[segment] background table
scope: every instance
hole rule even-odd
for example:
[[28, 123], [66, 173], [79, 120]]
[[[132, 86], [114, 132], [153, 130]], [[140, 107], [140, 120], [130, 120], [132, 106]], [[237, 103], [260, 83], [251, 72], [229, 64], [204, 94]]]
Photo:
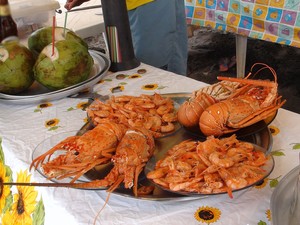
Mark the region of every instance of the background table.
[[257, 39], [258, 39], [300, 48], [300, 2], [296, 0], [185, 0], [187, 19], [187, 23], [200, 26], [211, 27], [211, 28], [226, 32], [231, 32], [237, 34], [236, 39], [237, 76], [240, 77], [244, 76], [247, 42], [247, 37]]
[[[270, 224], [270, 198], [278, 182], [283, 176], [297, 165], [299, 149], [293, 149], [296, 143], [300, 143], [299, 133], [300, 115], [286, 110], [280, 109], [277, 116], [270, 126], [274, 132], [272, 152], [275, 160], [275, 167], [273, 171], [263, 184], [233, 194], [234, 198], [230, 199], [226, 194], [199, 199], [190, 199], [182, 201], [156, 201], [140, 200], [112, 194], [105, 208], [101, 213], [97, 224], [173, 224], [214, 224], [218, 225], [239, 224]], [[41, 141], [53, 135], [68, 131], [79, 130], [86, 120], [86, 113], [81, 107], [87, 103], [87, 99], [64, 98], [56, 101], [41, 104], [23, 105], [9, 105], [0, 103], [0, 133], [6, 164], [12, 169], [14, 181], [19, 170], [27, 170], [32, 160], [32, 152]], [[94, 90], [103, 95], [111, 94], [112, 88], [120, 86], [123, 91], [118, 95], [127, 94], [137, 95], [142, 94], [185, 92], [191, 92], [207, 85], [206, 84], [178, 75], [143, 64], [132, 70], [107, 74], [99, 84], [95, 85]], [[55, 188], [37, 187], [38, 194], [37, 201], [42, 197], [45, 208], [45, 225], [61, 224], [83, 225], [92, 224], [96, 215], [104, 204], [107, 196], [106, 191], [96, 191], [67, 188]], [[30, 172], [32, 182], [48, 182], [38, 172], [31, 170]], [[215, 216], [209, 221], [204, 219], [202, 215], [209, 215]], [[146, 69], [146, 73], [140, 75], [137, 69]], [[50, 121], [55, 123], [46, 123]]]
[[[94, 8], [96, 9], [83, 10], [81, 11], [69, 12], [67, 16], [67, 20], [66, 27], [74, 31], [78, 35], [83, 38], [87, 38], [89, 37], [101, 35], [105, 30], [104, 21], [102, 13], [102, 8]], [[67, 0], [58, 0], [61, 6], [62, 14], [57, 13], [56, 16], [58, 26], [64, 27], [65, 21], [65, 11], [64, 6]], [[84, 3], [80, 6], [73, 9], [79, 9], [83, 8], [97, 5], [101, 5], [101, 0], [90, 0]]]

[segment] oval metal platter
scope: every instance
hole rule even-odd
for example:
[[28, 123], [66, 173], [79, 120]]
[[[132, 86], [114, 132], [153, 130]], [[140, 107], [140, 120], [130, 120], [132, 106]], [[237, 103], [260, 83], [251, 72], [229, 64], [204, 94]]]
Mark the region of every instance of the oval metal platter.
[[[145, 195], [137, 197], [133, 195], [132, 189], [127, 189], [121, 186], [112, 193], [114, 194], [130, 198], [147, 200], [158, 201], [181, 201], [208, 197], [207, 195], [189, 196], [164, 190], [156, 185], [151, 195]], [[154, 157], [159, 158], [169, 149], [181, 142], [188, 139], [195, 139], [204, 141], [205, 139], [199, 137], [182, 127], [180, 127], [177, 131], [169, 135], [159, 138], [155, 140], [156, 148]], [[267, 126], [265, 126], [257, 132], [249, 135], [238, 138], [241, 141], [249, 142], [260, 146], [267, 154], [272, 150], [273, 141], [271, 133]], [[73, 131], [55, 135], [45, 140], [37, 146], [33, 154], [33, 158], [34, 158], [44, 153], [60, 141], [69, 136], [81, 134], [92, 128], [89, 123], [82, 127], [83, 132], [79, 131]], [[103, 166], [98, 166], [91, 170], [81, 177], [78, 182], [86, 182], [104, 178], [108, 173], [112, 167], [111, 163]], [[189, 94], [178, 94], [167, 94], [162, 96], [170, 97], [179, 104], [186, 100]], [[142, 186], [153, 186], [153, 183], [146, 178], [145, 173], [147, 169], [146, 167], [145, 170], [140, 174], [138, 183]], [[69, 178], [62, 180], [58, 180], [52, 179], [53, 182], [70, 182]], [[90, 190], [101, 190], [105, 191], [103, 187], [88, 189]], [[45, 176], [40, 168], [37, 168], [38, 172]]]

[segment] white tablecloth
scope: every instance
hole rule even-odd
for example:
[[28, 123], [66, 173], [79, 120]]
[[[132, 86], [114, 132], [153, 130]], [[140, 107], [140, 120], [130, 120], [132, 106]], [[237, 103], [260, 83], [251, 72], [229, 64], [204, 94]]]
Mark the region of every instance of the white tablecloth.
[[[234, 198], [230, 199], [227, 195], [222, 195], [199, 199], [190, 199], [182, 201], [160, 201], [140, 200], [112, 194], [107, 204], [97, 220], [97, 224], [161, 224], [209, 224], [209, 222], [198, 217], [208, 210], [213, 211], [214, 217], [210, 224], [271, 224], [270, 217], [270, 198], [278, 181], [288, 172], [297, 165], [299, 149], [293, 149], [294, 143], [300, 143], [300, 125], [300, 115], [283, 109], [279, 109], [277, 116], [271, 124], [273, 130], [277, 131], [273, 136], [273, 143], [272, 152], [274, 153], [275, 167], [273, 171], [263, 184], [238, 192], [234, 192]], [[32, 159], [32, 153], [36, 146], [46, 138], [62, 132], [80, 129], [85, 122], [86, 112], [79, 107], [88, 100], [84, 99], [65, 98], [47, 103], [48, 107], [40, 108], [38, 104], [28, 105], [10, 105], [0, 103], [0, 135], [5, 158], [5, 164], [12, 168], [14, 181], [17, 175], [18, 171], [28, 169]], [[45, 225], [62, 224], [80, 225], [92, 224], [96, 215], [104, 204], [107, 196], [107, 191], [97, 191], [62, 188], [36, 187], [38, 194], [37, 201], [42, 198], [45, 208]], [[138, 95], [142, 93], [149, 94], [158, 93], [191, 92], [207, 85], [189, 78], [171, 73], [142, 64], [139, 68], [107, 75], [93, 89], [104, 95], [111, 93], [110, 89], [121, 85], [124, 91], [119, 94]], [[30, 170], [31, 182], [48, 182], [36, 171]], [[50, 120], [55, 121], [55, 127], [46, 127], [45, 123]], [[146, 73], [138, 74], [138, 69], [146, 69]], [[120, 74], [125, 74], [125, 79], [116, 79]], [[145, 90], [145, 84], [149, 89], [150, 85], [154, 90]]]

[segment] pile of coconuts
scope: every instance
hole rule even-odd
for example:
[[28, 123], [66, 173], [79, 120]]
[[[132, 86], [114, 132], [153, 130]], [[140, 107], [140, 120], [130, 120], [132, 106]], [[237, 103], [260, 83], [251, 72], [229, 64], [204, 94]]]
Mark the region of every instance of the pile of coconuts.
[[52, 91], [62, 89], [79, 83], [88, 79], [93, 67], [94, 62], [88, 50], [87, 44], [71, 30], [61, 27], [55, 27], [54, 42], [54, 46], [52, 45], [53, 27], [45, 27], [37, 30], [28, 37], [28, 47], [24, 46], [17, 40], [8, 41], [0, 43], [0, 93], [11, 94], [18, 94], [30, 88], [34, 81], [36, 81], [47, 88]]

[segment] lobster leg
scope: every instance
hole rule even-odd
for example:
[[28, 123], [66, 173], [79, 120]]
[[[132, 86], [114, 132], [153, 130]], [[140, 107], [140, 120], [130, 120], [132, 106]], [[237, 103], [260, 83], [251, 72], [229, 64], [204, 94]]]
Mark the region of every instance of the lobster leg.
[[120, 176], [107, 191], [110, 192], [112, 192], [119, 187], [119, 185], [123, 182], [124, 178], [124, 176]]
[[70, 150], [70, 145], [74, 143], [78, 138], [78, 136], [71, 136], [64, 140], [59, 143], [45, 153], [41, 155], [33, 160], [30, 166], [30, 171], [32, 167], [34, 167], [36, 168], [44, 162], [47, 157], [48, 159], [49, 160], [54, 153], [58, 150], [66, 150], [66, 151]]
[[54, 169], [63, 171], [61, 175], [55, 174], [51, 175], [53, 176], [48, 176], [48, 180], [49, 179], [55, 178], [59, 180], [65, 178], [74, 176], [71, 181], [70, 183], [74, 183], [80, 177], [85, 173], [87, 172], [96, 166], [102, 164], [109, 162], [110, 159], [108, 158], [103, 158], [99, 159], [94, 161], [95, 162], [89, 163], [88, 164], [85, 162], [81, 163], [77, 163], [66, 165], [56, 166], [52, 166], [48, 165], [47, 168], [50, 172], [52, 168], [53, 169]]
[[135, 170], [134, 185], [133, 192], [136, 198], [138, 195], [138, 178], [143, 169], [145, 165], [145, 164], [139, 166], [138, 167], [137, 166]]
[[134, 166], [130, 166], [128, 165], [126, 169], [126, 172], [124, 174], [124, 182], [125, 188], [132, 188], [133, 185], [134, 187], [134, 182], [135, 168]]
[[89, 182], [81, 183], [74, 183], [72, 184], [72, 188], [80, 188], [89, 189], [98, 188], [102, 188], [110, 186], [109, 189], [106, 190], [109, 192], [111, 192], [115, 190], [122, 182], [124, 178], [124, 176], [119, 176], [114, 182], [112, 185], [106, 180], [103, 179], [99, 180], [94, 180]]
[[[105, 179], [99, 180], [95, 180], [90, 182], [84, 183], [75, 183], [73, 187], [78, 188], [89, 188], [106, 187], [110, 186], [109, 189], [107, 189], [108, 192], [112, 192], [117, 188], [118, 188], [121, 183], [125, 180], [125, 175], [123, 175], [119, 174], [118, 170], [115, 166]], [[133, 192], [135, 196], [138, 196], [138, 178], [140, 173], [142, 172], [144, 165], [141, 165], [132, 169], [134, 169], [134, 179]]]

